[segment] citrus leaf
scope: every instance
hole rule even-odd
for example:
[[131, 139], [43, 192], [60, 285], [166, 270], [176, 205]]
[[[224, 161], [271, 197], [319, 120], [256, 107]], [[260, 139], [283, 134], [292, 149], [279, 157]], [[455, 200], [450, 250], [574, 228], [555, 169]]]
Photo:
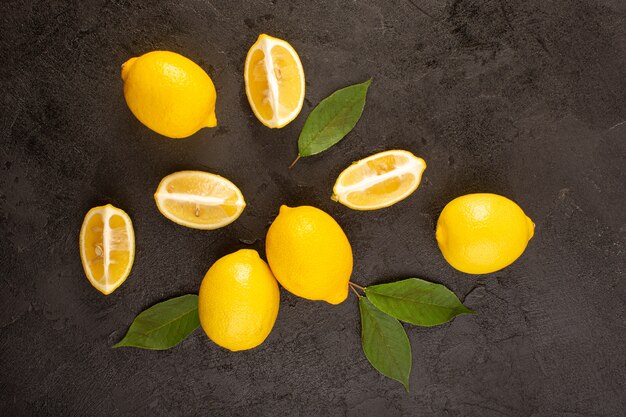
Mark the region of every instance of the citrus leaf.
[[443, 285], [415, 278], [385, 284], [370, 286], [365, 289], [365, 293], [372, 303], [382, 311], [398, 319], [414, 325], [425, 326], [435, 326], [446, 322], [461, 314], [475, 314], [475, 312], [464, 306], [453, 292]]
[[373, 80], [369, 79], [363, 83], [349, 86], [336, 91], [322, 101], [312, 110], [307, 119], [300, 134], [298, 144], [299, 156], [308, 156], [320, 153], [337, 143], [353, 129], [360, 118], [365, 105], [367, 90]]
[[198, 314], [198, 296], [194, 294], [188, 294], [159, 303], [147, 309], [138, 315], [131, 325], [125, 337], [112, 348], [124, 347], [123, 346], [157, 350], [169, 349], [182, 341], [200, 325]]
[[409, 388], [409, 378], [412, 359], [409, 339], [402, 325], [399, 321], [376, 308], [366, 297], [360, 297], [359, 301], [362, 329], [362, 347], [366, 357], [373, 367], [385, 376], [400, 382], [408, 392]]

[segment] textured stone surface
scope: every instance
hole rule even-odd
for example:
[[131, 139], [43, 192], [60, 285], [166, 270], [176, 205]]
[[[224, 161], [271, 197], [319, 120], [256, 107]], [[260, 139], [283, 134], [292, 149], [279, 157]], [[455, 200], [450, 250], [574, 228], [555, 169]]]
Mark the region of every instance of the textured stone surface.
[[[626, 409], [625, 323], [626, 159], [626, 4], [623, 0], [585, 1], [462, 0], [358, 1], [211, 1], [207, 0], [141, 1], [5, 1], [0, 2], [0, 246], [0, 410], [2, 415], [75, 416], [280, 416], [618, 416]], [[279, 316], [274, 331], [260, 348], [235, 354], [216, 347], [199, 330], [177, 348], [162, 352], [109, 348], [122, 337], [135, 315], [157, 301], [196, 290], [204, 273], [215, 259], [242, 247], [263, 248], [264, 234], [281, 203], [318, 205], [336, 217], [355, 245], [354, 281], [368, 285], [416, 275], [446, 284], [480, 314], [434, 328], [407, 327], [414, 358], [410, 394], [372, 369], [360, 351], [358, 307], [353, 296], [337, 307], [298, 299], [283, 291]], [[179, 141], [166, 140], [139, 124], [125, 105], [119, 68], [127, 58], [156, 49], [173, 50], [192, 58], [211, 74], [218, 90], [218, 127]], [[453, 197], [479, 190], [504, 194], [518, 202], [538, 226], [526, 252], [511, 268], [475, 278], [455, 271], [441, 257], [433, 234], [439, 210]], [[286, 39], [299, 51], [307, 74], [307, 98], [301, 117], [284, 129], [271, 131], [254, 119], [244, 95], [242, 71], [246, 51], [262, 31]], [[181, 169], [199, 169], [222, 174], [240, 186], [249, 204], [242, 217], [228, 228], [206, 233], [177, 226], [159, 215], [151, 196], [162, 176]], [[429, 163], [420, 189], [408, 199], [386, 210], [364, 213], [351, 211], [329, 200], [334, 178], [352, 161], [388, 148], [410, 149]], [[83, 216], [90, 207], [109, 202], [126, 210], [134, 221], [138, 249], [132, 276], [112, 295], [104, 298], [84, 279], [76, 243]], [[374, 77], [363, 118], [352, 134], [332, 150], [286, 169], [295, 156], [297, 135], [312, 106], [335, 89]]]

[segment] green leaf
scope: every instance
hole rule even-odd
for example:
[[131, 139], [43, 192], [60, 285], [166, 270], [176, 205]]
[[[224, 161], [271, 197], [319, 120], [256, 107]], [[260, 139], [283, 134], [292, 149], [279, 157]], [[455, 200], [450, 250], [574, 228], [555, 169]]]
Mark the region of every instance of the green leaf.
[[131, 325], [125, 337], [112, 348], [127, 346], [146, 349], [163, 350], [173, 347], [182, 341], [200, 325], [198, 313], [198, 296], [194, 294], [188, 294], [159, 303], [149, 308], [138, 315]]
[[400, 320], [419, 326], [434, 326], [444, 323], [461, 314], [475, 314], [475, 312], [464, 306], [452, 291], [442, 285], [415, 278], [385, 284], [370, 286], [365, 289], [365, 293], [372, 303], [382, 311]]
[[371, 79], [361, 84], [357, 84], [338, 90], [320, 102], [310, 113], [300, 134], [298, 143], [299, 151], [299, 156], [309, 156], [320, 153], [337, 143], [353, 129], [360, 118], [365, 105], [367, 91], [372, 81]]
[[409, 377], [412, 361], [410, 343], [402, 324], [394, 318], [380, 311], [365, 297], [360, 297], [359, 301], [362, 329], [362, 347], [366, 357], [373, 367], [385, 376], [398, 381], [403, 384], [408, 393], [409, 387]]

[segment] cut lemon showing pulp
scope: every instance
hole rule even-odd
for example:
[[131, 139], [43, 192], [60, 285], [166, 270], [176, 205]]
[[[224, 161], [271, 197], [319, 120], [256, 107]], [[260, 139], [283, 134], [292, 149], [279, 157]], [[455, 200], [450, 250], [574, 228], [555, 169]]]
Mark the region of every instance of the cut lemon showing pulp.
[[126, 212], [109, 204], [92, 208], [86, 215], [81, 228], [79, 241], [81, 259], [86, 276], [94, 287], [106, 295], [110, 294], [124, 282], [130, 273], [133, 264], [135, 251], [135, 243], [134, 232], [131, 220]]
[[350, 208], [358, 210], [373, 210], [390, 206], [407, 197], [416, 190], [420, 183], [422, 174], [426, 167], [425, 161], [409, 152], [402, 150], [389, 150], [368, 157], [354, 163], [340, 174], [334, 186], [332, 199]]
[[243, 211], [246, 205], [242, 194], [238, 188], [230, 181], [218, 175], [200, 171], [181, 171], [169, 175], [162, 179], [154, 196], [159, 211], [167, 218], [180, 225], [197, 229], [210, 230], [219, 228], [228, 225], [238, 218]]
[[291, 45], [285, 41], [262, 33], [256, 42], [249, 50], [245, 61], [244, 78], [247, 98], [256, 117], [266, 126], [272, 128], [279, 128], [283, 127], [296, 118], [301, 110], [305, 95], [305, 79], [302, 65], [297, 53]]

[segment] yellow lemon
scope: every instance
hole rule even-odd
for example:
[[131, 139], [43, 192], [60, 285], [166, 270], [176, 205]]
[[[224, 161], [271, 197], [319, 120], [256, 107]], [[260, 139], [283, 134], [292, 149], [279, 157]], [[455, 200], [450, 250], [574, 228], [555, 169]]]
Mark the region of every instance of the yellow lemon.
[[242, 213], [246, 205], [243, 195], [236, 185], [224, 178], [218, 175], [200, 171], [180, 171], [169, 175], [162, 179], [154, 195], [157, 207], [164, 216], [178, 224], [188, 227], [205, 230], [211, 230], [226, 226], [236, 220]]
[[482, 193], [464, 195], [453, 200], [445, 206], [437, 222], [436, 237], [440, 249], [444, 257], [449, 264], [460, 271], [471, 274], [484, 274], [497, 271], [513, 263], [524, 251], [529, 240], [534, 236], [534, 224], [516, 203], [505, 197], [494, 194]]
[[94, 207], [86, 214], [81, 228], [79, 240], [81, 261], [86, 275], [92, 285], [105, 295], [110, 294], [122, 284], [130, 274], [134, 259], [135, 251], [135, 242], [134, 231], [130, 217], [122, 210], [109, 204], [102, 206]]
[[288, 42], [262, 33], [256, 42], [249, 50], [246, 58], [244, 70], [244, 78], [247, 98], [256, 117], [266, 126], [272, 128], [282, 128], [296, 118], [302, 107], [305, 95], [305, 80], [303, 67], [297, 52]]
[[323, 300], [333, 304], [339, 304], [347, 298], [348, 284], [353, 268], [353, 258], [351, 246], [345, 234], [339, 225], [330, 215], [319, 209], [309, 206], [302, 206], [294, 208], [282, 206], [279, 214], [270, 227], [266, 239], [266, 251], [268, 262], [276, 278], [285, 289], [298, 296], [313, 300]]
[[218, 345], [233, 351], [251, 349], [261, 344], [271, 332], [277, 316], [279, 307], [279, 292], [278, 285], [269, 267], [259, 256], [255, 250], [243, 249], [225, 256], [216, 261], [206, 274], [199, 289], [198, 310], [201, 326], [209, 338]]
[[132, 112], [144, 125], [158, 133], [171, 138], [184, 138], [190, 136], [203, 127], [215, 127], [217, 123], [215, 113], [216, 92], [212, 80], [202, 68], [188, 58], [173, 52], [165, 51], [153, 51], [138, 57], [131, 58], [122, 65], [121, 75], [124, 82], [124, 93], [127, 104]]
[[340, 174], [335, 183], [331, 199], [355, 210], [373, 210], [388, 207], [406, 198], [416, 190], [420, 183], [422, 174], [426, 167], [425, 161], [409, 152], [404, 150], [390, 150], [375, 154], [353, 163]]

